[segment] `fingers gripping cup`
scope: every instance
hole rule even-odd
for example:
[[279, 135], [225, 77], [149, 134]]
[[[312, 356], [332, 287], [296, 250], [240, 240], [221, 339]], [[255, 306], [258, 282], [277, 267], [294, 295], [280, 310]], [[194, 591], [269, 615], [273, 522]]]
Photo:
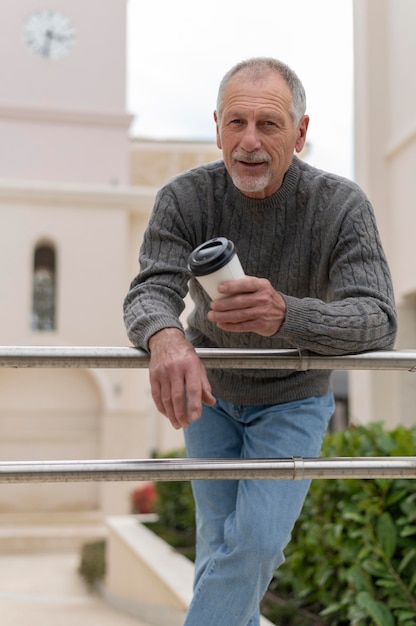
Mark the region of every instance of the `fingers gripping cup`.
[[241, 265], [233, 242], [223, 237], [219, 237], [207, 241], [193, 250], [188, 259], [188, 267], [194, 276], [212, 299], [217, 299], [225, 296], [217, 291], [218, 284], [224, 281], [239, 279], [245, 276], [244, 271]]

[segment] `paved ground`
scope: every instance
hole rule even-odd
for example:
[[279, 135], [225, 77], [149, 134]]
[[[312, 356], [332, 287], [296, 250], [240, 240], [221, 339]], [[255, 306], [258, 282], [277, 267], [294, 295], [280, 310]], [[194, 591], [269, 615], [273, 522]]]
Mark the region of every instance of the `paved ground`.
[[98, 596], [89, 592], [77, 571], [79, 560], [79, 554], [65, 553], [36, 553], [32, 554], [0, 554], [0, 621], [2, 626], [148, 626], [138, 620], [116, 611], [110, 607]]

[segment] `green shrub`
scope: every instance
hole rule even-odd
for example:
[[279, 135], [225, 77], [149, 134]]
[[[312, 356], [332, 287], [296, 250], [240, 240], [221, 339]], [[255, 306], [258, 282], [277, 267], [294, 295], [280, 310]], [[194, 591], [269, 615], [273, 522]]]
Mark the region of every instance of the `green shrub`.
[[[276, 573], [270, 589], [277, 593], [289, 594], [298, 607], [307, 608], [322, 617], [322, 623], [331, 626], [364, 626], [368, 625], [387, 626], [410, 626], [416, 624], [416, 484], [414, 479], [324, 479], [313, 481], [302, 512], [294, 531], [292, 540], [286, 550], [286, 562]], [[327, 435], [324, 442], [322, 456], [328, 457], [345, 456], [410, 456], [415, 454], [416, 442], [416, 429], [399, 428], [387, 433], [380, 424], [372, 424], [366, 427], [349, 428], [346, 432]]]
[[[263, 613], [276, 623], [283, 623], [287, 626], [301, 625], [350, 626], [410, 626], [416, 623], [416, 481], [412, 479], [324, 479], [313, 481], [302, 512], [294, 530], [292, 540], [286, 550], [286, 562], [276, 572], [262, 607]], [[321, 456], [333, 457], [413, 456], [416, 448], [416, 428], [408, 429], [399, 427], [390, 432], [385, 431], [380, 423], [326, 435]], [[195, 531], [194, 508], [190, 482], [157, 482], [159, 524], [150, 526], [175, 548], [193, 544]], [[187, 455], [183, 449], [170, 454], [170, 458], [182, 458]]]
[[106, 569], [106, 544], [105, 540], [98, 540], [82, 545], [80, 564], [78, 570], [81, 576], [82, 576], [89, 587], [93, 587], [98, 582], [104, 578]]
[[[157, 495], [155, 506], [155, 511], [159, 518], [160, 523], [176, 530], [183, 531], [195, 532], [195, 510], [191, 485], [190, 481], [167, 481], [155, 483]], [[168, 454], [162, 455], [163, 458], [186, 458], [186, 450], [179, 449]]]
[[[195, 560], [195, 508], [190, 481], [166, 481], [155, 483], [156, 494], [155, 511], [159, 521], [146, 524], [149, 528], [178, 551], [191, 560]], [[186, 458], [186, 452], [183, 448], [160, 456], [163, 458]]]

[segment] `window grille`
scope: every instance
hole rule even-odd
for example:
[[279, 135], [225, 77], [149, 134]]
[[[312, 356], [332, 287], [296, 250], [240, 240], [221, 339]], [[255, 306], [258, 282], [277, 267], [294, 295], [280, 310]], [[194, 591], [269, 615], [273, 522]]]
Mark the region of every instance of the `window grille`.
[[56, 329], [56, 256], [54, 248], [48, 245], [40, 245], [35, 248], [33, 268], [32, 303], [31, 329], [37, 331], [52, 331]]

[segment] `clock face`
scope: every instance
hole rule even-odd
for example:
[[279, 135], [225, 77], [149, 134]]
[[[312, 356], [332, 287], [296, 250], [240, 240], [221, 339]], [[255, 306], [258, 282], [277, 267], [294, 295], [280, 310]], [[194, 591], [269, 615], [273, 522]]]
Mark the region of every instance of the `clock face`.
[[45, 9], [37, 12], [31, 15], [24, 24], [23, 35], [24, 40], [29, 49], [35, 54], [45, 59], [56, 60], [60, 59], [68, 55], [73, 48], [76, 42], [76, 31], [70, 19], [58, 11]]

